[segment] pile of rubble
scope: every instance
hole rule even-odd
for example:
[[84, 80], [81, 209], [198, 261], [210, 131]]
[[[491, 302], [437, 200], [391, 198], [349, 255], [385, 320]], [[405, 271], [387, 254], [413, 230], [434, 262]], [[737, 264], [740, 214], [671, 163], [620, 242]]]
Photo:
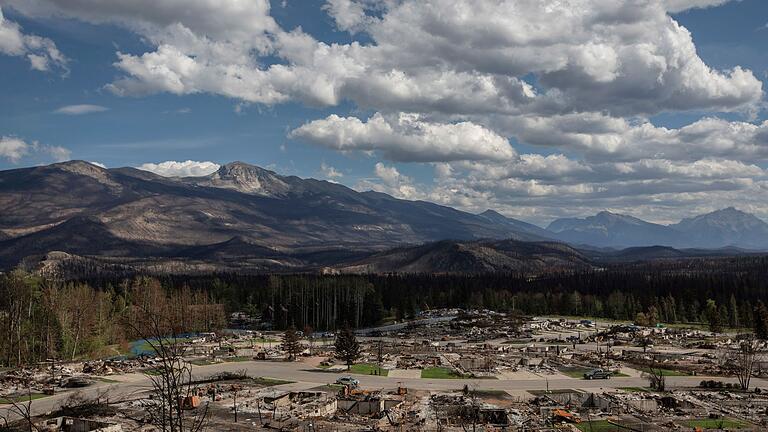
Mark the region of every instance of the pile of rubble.
[[140, 361], [127, 359], [106, 359], [104, 360], [96, 360], [83, 363], [82, 372], [88, 374], [99, 376], [113, 375], [118, 374], [131, 373], [136, 371], [144, 365]]

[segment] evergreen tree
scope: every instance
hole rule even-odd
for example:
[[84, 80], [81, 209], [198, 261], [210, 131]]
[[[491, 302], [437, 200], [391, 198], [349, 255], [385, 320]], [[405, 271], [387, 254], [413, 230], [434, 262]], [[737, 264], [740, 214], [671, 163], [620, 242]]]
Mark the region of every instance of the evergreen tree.
[[755, 336], [759, 339], [764, 340], [768, 340], [768, 308], [762, 301], [758, 301], [758, 303], [754, 310], [753, 317], [753, 324]]
[[287, 354], [289, 362], [293, 360], [303, 351], [300, 341], [299, 337], [294, 326], [290, 326], [289, 328], [285, 330], [282, 341], [281, 348]]
[[717, 309], [718, 319], [720, 324], [721, 332], [729, 323], [729, 314], [728, 309], [724, 304], [720, 304]]
[[712, 299], [708, 299], [706, 303], [704, 314], [706, 320], [709, 326], [710, 331], [714, 333], [721, 333], [723, 329], [723, 325], [722, 318], [720, 314], [721, 310], [719, 310], [716, 302]]
[[354, 333], [348, 325], [345, 325], [344, 329], [338, 333], [335, 343], [335, 349], [337, 357], [344, 360], [349, 369], [360, 356], [360, 346]]
[[730, 302], [730, 327], [736, 328], [740, 326], [739, 308], [735, 296], [731, 293]]

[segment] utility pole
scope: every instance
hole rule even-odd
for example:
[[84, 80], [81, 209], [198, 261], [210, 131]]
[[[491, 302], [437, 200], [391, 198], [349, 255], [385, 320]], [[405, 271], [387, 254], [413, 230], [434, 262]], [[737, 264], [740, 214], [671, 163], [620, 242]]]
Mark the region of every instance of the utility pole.
[[237, 394], [240, 389], [240, 387], [236, 384], [231, 386], [231, 390], [233, 393], [233, 402], [234, 418], [234, 422], [237, 423], [238, 421], [238, 417], [237, 398]]
[[379, 338], [378, 343], [378, 356], [377, 354], [378, 366], [377, 375], [380, 375], [381, 373], [382, 364], [383, 360], [383, 342], [381, 338]]
[[55, 363], [56, 359], [52, 356], [49, 360], [51, 363], [51, 390], [55, 393], [56, 384], [55, 379]]

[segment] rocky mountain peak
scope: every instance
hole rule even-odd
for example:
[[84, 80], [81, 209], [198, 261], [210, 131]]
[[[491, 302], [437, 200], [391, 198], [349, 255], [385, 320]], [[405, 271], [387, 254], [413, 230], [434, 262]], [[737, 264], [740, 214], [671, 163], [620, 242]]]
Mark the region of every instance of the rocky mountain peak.
[[768, 227], [764, 222], [752, 214], [744, 212], [733, 207], [729, 207], [719, 210], [690, 218], [684, 219], [676, 225], [680, 229], [690, 230], [691, 229], [700, 229], [704, 227], [716, 227], [733, 231], [740, 231], [746, 228], [757, 227]]
[[113, 179], [108, 170], [89, 162], [81, 160], [72, 160], [69, 161], [53, 164], [45, 168], [51, 168], [73, 174], [92, 178], [100, 183], [109, 187], [118, 193], [122, 189], [121, 185]]
[[96, 174], [101, 175], [107, 173], [107, 170], [92, 163], [81, 160], [71, 160], [69, 161], [57, 163], [50, 165], [51, 168], [59, 169], [78, 174], [85, 175], [92, 175]]
[[496, 211], [491, 209], [487, 209], [487, 210], [479, 214], [479, 215], [491, 220], [504, 221], [506, 221], [508, 218], [500, 213]]
[[284, 181], [282, 177], [271, 171], [252, 165], [242, 162], [237, 161], [223, 165], [215, 172], [195, 182], [200, 185], [223, 188], [232, 189], [245, 193], [268, 196], [284, 196], [290, 189], [290, 185]]

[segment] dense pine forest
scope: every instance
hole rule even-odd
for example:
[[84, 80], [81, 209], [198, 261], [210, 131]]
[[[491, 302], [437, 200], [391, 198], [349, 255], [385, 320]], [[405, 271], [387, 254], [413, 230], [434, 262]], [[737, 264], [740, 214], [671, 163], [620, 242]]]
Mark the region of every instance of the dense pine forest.
[[82, 277], [77, 280], [55, 281], [17, 271], [0, 276], [0, 353], [2, 363], [9, 365], [43, 360], [48, 357], [71, 358], [106, 353], [129, 340], [128, 326], [142, 300], [150, 296], [156, 299], [153, 304], [165, 304], [180, 318], [174, 332], [202, 331], [226, 326], [226, 313], [243, 312], [276, 329], [312, 327], [317, 330], [341, 328], [345, 323], [355, 327], [373, 326], [384, 321], [414, 317], [421, 311], [438, 308], [483, 308], [537, 315], [552, 314], [597, 317], [634, 321], [642, 324], [667, 323], [709, 323], [738, 328], [765, 327], [768, 318], [764, 304], [768, 302], [768, 257], [741, 257], [737, 258], [672, 261], [612, 266], [587, 272], [536, 275], [496, 274], [457, 275], [326, 275], [314, 274], [272, 275], [215, 274], [207, 275], [144, 275], [116, 274]]
[[[713, 300], [724, 325], [735, 327], [751, 327], [756, 304], [768, 301], [768, 256], [659, 261], [655, 262], [615, 265], [587, 272], [546, 274], [537, 276], [512, 274], [436, 275], [322, 275], [316, 274], [266, 275], [219, 274], [203, 276], [170, 275], [157, 276], [164, 286], [176, 289], [184, 287], [209, 292], [215, 302], [225, 304], [227, 311], [244, 311], [272, 322], [276, 328], [311, 326], [316, 329], [334, 329], [346, 322], [355, 327], [372, 326], [387, 318], [406, 319], [424, 310], [455, 307], [492, 309], [502, 311], [516, 310], [531, 315], [553, 314], [589, 316], [633, 321], [642, 313], [651, 321], [674, 323], [707, 322], [707, 300]], [[113, 286], [120, 283], [120, 277], [90, 277], [82, 280], [93, 286]]]

